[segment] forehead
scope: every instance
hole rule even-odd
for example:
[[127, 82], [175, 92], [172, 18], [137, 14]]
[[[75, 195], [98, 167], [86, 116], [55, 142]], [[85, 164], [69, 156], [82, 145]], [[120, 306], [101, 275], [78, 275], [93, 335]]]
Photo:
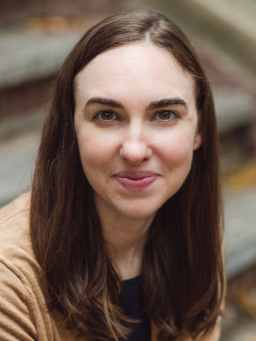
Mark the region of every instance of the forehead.
[[97, 95], [107, 96], [113, 98], [117, 97], [121, 100], [128, 101], [127, 96], [132, 96], [134, 101], [140, 95], [140, 101], [151, 99], [175, 97], [179, 97], [190, 103], [195, 103], [194, 81], [191, 75], [184, 71], [172, 54], [166, 50], [146, 42], [142, 42], [134, 44], [127, 44], [105, 51], [97, 56], [76, 76], [75, 83], [75, 96], [78, 100], [81, 96], [87, 98]]

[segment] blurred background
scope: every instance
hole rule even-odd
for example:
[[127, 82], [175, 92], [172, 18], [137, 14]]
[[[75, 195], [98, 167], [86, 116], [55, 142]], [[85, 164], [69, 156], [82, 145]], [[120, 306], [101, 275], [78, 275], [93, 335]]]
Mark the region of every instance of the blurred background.
[[221, 148], [222, 180], [224, 196], [225, 220], [225, 258], [228, 281], [227, 310], [222, 325], [222, 341], [256, 341], [256, 61], [256, 0], [143, 0], [139, 1], [113, 0], [1, 0], [0, 5], [0, 207], [8, 203], [20, 194], [30, 189], [36, 152], [38, 147], [42, 122], [47, 111], [53, 83], [57, 73], [65, 57], [85, 31], [97, 22], [110, 14], [131, 8], [145, 8], [160, 11], [176, 21], [184, 30], [192, 41], [203, 61], [212, 85], [215, 99]]

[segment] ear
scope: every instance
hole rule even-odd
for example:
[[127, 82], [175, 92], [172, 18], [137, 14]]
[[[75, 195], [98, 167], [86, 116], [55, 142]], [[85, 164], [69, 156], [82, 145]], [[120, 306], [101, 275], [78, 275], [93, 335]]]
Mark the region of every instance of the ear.
[[195, 150], [199, 148], [201, 146], [202, 142], [202, 137], [200, 133], [197, 133], [195, 137], [194, 142], [193, 150]]

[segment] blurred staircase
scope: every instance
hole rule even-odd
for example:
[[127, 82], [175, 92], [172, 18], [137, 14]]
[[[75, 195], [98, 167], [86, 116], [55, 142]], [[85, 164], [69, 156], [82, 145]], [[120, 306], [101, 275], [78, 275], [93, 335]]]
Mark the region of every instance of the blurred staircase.
[[[215, 99], [222, 154], [223, 181], [226, 231], [225, 236], [227, 276], [233, 284], [239, 283], [240, 292], [244, 292], [244, 284], [247, 280], [242, 274], [255, 273], [256, 255], [256, 65], [256, 18], [255, 1], [249, 0], [240, 1], [236, 0], [150, 0], [135, 2], [139, 6], [156, 9], [175, 19], [187, 32], [200, 54], [212, 84]], [[0, 206], [6, 204], [22, 193], [30, 189], [35, 157], [40, 137], [41, 126], [54, 79], [65, 57], [87, 28], [101, 19], [106, 13], [91, 13], [86, 16], [47, 13], [41, 16], [28, 17], [19, 23], [8, 25], [0, 23], [0, 197]], [[246, 294], [232, 297], [228, 313], [230, 317], [223, 325], [224, 341], [251, 341], [256, 333], [251, 326], [256, 323], [252, 316], [248, 319], [245, 302], [253, 301], [251, 290], [256, 283], [256, 278], [250, 288], [246, 288]], [[241, 318], [241, 311], [245, 311], [244, 327], [249, 333], [235, 331], [232, 337], [230, 333]]]

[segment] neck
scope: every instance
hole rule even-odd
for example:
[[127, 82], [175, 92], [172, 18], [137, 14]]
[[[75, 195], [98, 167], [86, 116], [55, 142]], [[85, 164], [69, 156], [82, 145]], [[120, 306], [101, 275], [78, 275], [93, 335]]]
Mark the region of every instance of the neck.
[[122, 280], [132, 278], [140, 274], [143, 252], [144, 247], [150, 225], [153, 221], [154, 215], [150, 217], [141, 219], [132, 219], [128, 217], [124, 217], [117, 214], [104, 214], [100, 209], [100, 216], [103, 229], [104, 237], [107, 243], [108, 251], [114, 267], [119, 274]]

